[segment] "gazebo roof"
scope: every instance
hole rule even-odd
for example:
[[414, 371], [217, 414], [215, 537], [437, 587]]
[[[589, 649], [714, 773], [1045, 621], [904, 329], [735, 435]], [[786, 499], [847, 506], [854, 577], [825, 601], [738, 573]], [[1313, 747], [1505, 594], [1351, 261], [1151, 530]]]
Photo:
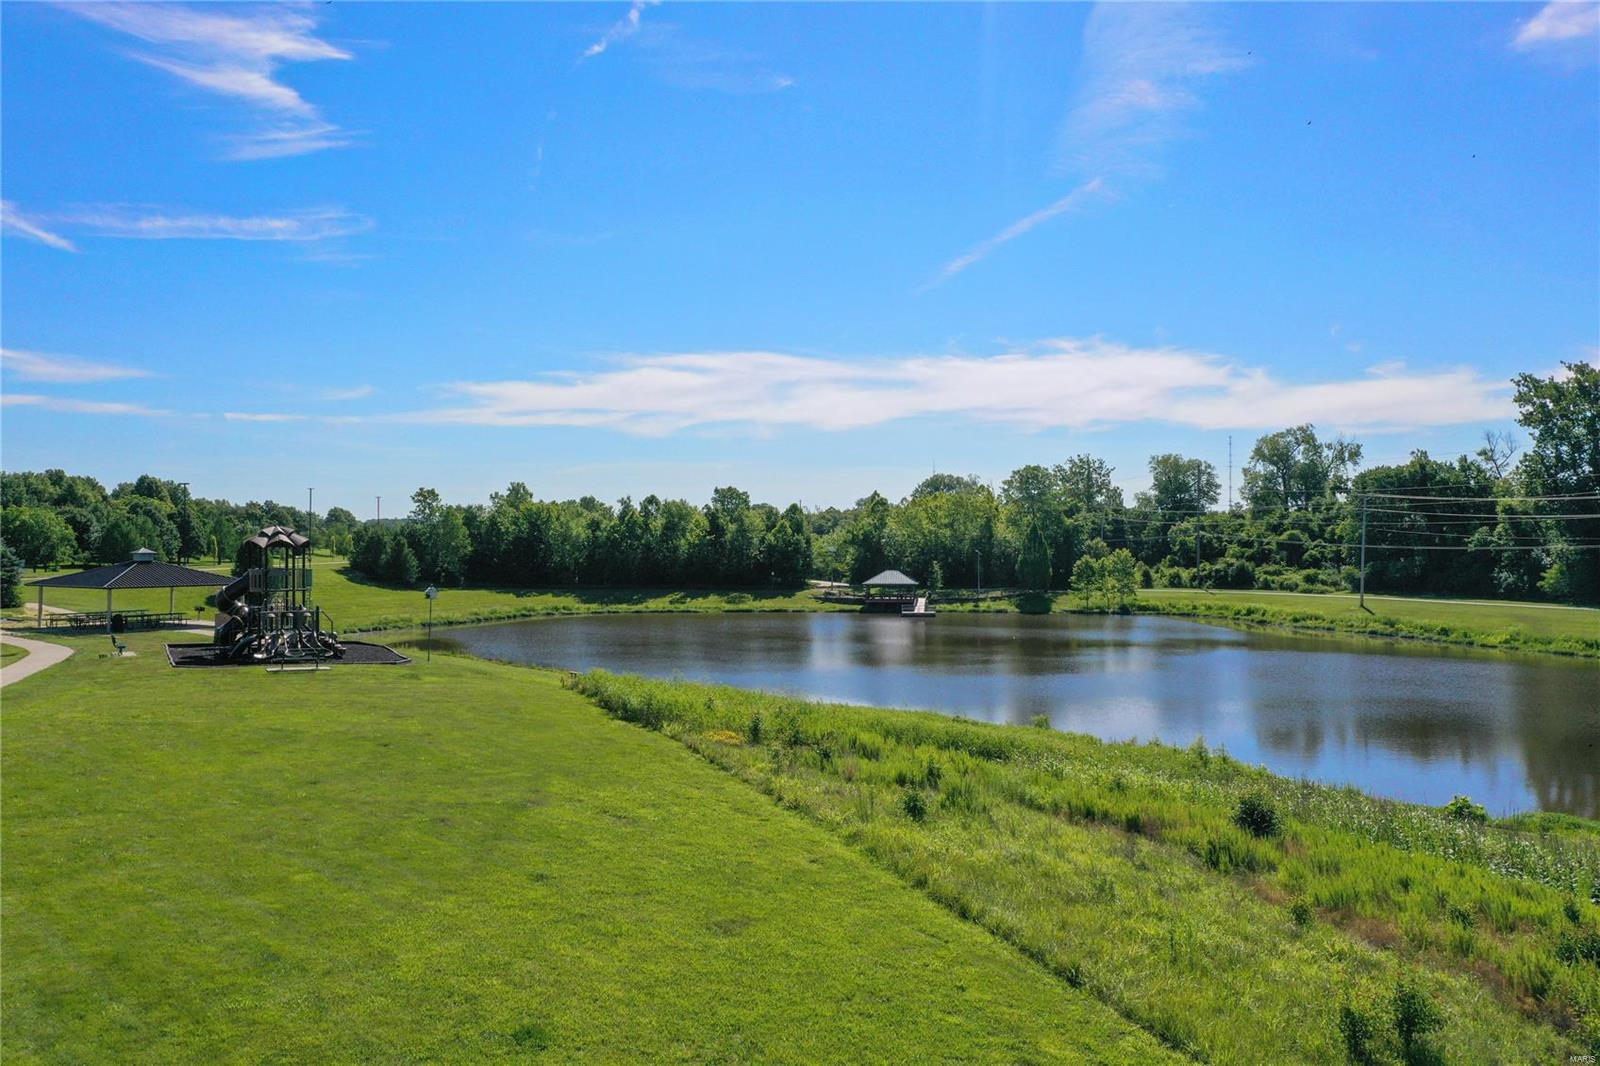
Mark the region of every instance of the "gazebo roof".
[[919, 583], [914, 579], [897, 570], [886, 570], [861, 583], [865, 586], [884, 586], [917, 587]]
[[223, 586], [231, 581], [230, 577], [181, 565], [155, 561], [127, 561], [80, 572], [60, 575], [27, 582], [31, 586], [101, 589], [132, 589]]

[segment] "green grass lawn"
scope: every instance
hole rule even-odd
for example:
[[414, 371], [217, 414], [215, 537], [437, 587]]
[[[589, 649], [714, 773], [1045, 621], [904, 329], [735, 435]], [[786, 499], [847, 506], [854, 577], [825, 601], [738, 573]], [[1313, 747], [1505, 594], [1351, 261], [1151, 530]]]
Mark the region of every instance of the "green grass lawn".
[[[841, 609], [818, 600], [810, 591], [613, 589], [539, 590], [484, 587], [444, 587], [434, 603], [434, 620], [443, 624], [541, 615], [575, 613], [663, 611], [682, 612], [762, 611], [807, 611]], [[411, 628], [428, 621], [428, 603], [420, 588], [408, 589], [372, 582], [350, 570], [342, 558], [318, 555], [313, 561], [313, 597], [341, 631]], [[104, 611], [104, 592], [74, 589], [48, 589], [46, 605], [85, 611]], [[167, 611], [170, 598], [167, 590], [132, 590], [115, 593], [113, 607]], [[210, 590], [193, 588], [177, 590], [176, 609], [193, 614], [196, 605], [202, 605]], [[34, 590], [24, 588], [23, 594], [30, 602], [17, 616], [29, 618]], [[26, 581], [56, 572], [28, 573]], [[226, 573], [229, 567], [200, 567]], [[209, 608], [198, 617], [211, 618]]]
[[[1517, 627], [1535, 637], [1555, 639], [1568, 637], [1600, 639], [1600, 609], [1513, 602], [1465, 601], [1367, 595], [1367, 604], [1373, 614], [1407, 621], [1493, 632]], [[1159, 603], [1215, 601], [1226, 604], [1256, 604], [1283, 610], [1313, 611], [1333, 618], [1356, 620], [1372, 616], [1361, 610], [1356, 595], [1281, 593], [1259, 590], [1217, 590], [1153, 589], [1140, 591], [1139, 599]]]
[[779, 806], [667, 738], [611, 719], [548, 673], [438, 655], [429, 666], [341, 667], [315, 674], [171, 670], [160, 651], [161, 635], [130, 634], [135, 659], [103, 657], [99, 638], [74, 638], [79, 654], [6, 690], [0, 741], [3, 826], [0, 1056], [7, 1062], [470, 1061], [493, 1059], [768, 1062], [1057, 1061], [1160, 1062], [1170, 1055], [1147, 1030], [936, 902], [808, 818]]
[[0, 643], [0, 667], [7, 666], [25, 657], [28, 653], [25, 649], [14, 644], [6, 643]]

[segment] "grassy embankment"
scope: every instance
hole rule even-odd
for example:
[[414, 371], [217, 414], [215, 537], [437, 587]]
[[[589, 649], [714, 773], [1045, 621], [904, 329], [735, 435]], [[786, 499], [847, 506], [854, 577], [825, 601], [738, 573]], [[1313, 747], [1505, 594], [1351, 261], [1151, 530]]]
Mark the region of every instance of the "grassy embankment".
[[[1600, 657], [1600, 610], [1563, 605], [1367, 595], [1369, 609], [1363, 610], [1354, 595], [1286, 593], [1263, 590], [1142, 589], [1129, 606], [1130, 611], [1317, 632], [1335, 632], [1391, 638], [1414, 639], [1479, 647]], [[1052, 597], [1053, 611], [1097, 613], [1104, 610], [1104, 601], [1065, 593]], [[940, 611], [1014, 612], [1017, 608], [1010, 599], [991, 599], [978, 604], [940, 604]]]
[[0, 1049], [5, 1062], [430, 1061], [525, 1059], [542, 1048], [548, 1061], [1165, 1061], [1170, 1055], [1151, 1034], [914, 890], [814, 823], [782, 809], [662, 736], [612, 720], [549, 673], [439, 655], [430, 666], [346, 667], [316, 674], [171, 670], [160, 651], [161, 634], [130, 634], [136, 658], [105, 658], [95, 638], [69, 638], [79, 655], [6, 689], [0, 767], [4, 801], [0, 989], [6, 1006]]
[[[1083, 988], [1176, 1048], [1213, 1061], [1336, 1061], [1346, 1054], [1340, 1016], [1345, 1007], [1374, 1023], [1378, 1058], [1402, 1055], [1386, 1003], [1407, 973], [1442, 1008], [1443, 1028], [1413, 1059], [1439, 1053], [1451, 1061], [1564, 1061], [1569, 1052], [1600, 1049], [1600, 828], [1582, 820], [1534, 818], [1515, 823], [1528, 832], [1273, 776], [1209, 751], [1126, 744], [914, 713], [822, 705], [735, 690], [596, 673], [574, 683], [617, 716], [666, 733], [725, 770], [815, 821], [957, 914], [991, 931], [1073, 986]], [[1259, 837], [1235, 822], [1242, 796], [1262, 795], [1281, 825]]]
[[8, 666], [17, 661], [26, 657], [28, 652], [19, 646], [8, 643], [0, 643], [0, 667]]

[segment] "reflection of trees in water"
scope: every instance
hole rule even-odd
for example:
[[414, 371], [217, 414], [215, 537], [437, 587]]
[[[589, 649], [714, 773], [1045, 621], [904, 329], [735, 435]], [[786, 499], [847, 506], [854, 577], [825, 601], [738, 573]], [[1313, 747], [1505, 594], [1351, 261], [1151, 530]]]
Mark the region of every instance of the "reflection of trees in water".
[[1566, 812], [1589, 817], [1600, 817], [1600, 667], [1573, 664], [1569, 669], [1528, 669], [1514, 708], [1513, 719], [1520, 739], [1526, 777], [1541, 809]]

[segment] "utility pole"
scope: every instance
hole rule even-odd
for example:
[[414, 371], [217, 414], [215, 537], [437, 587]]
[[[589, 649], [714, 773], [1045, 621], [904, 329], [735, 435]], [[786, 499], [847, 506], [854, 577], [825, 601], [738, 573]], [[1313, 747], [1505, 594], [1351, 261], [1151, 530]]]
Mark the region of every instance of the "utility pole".
[[1233, 477], [1232, 454], [1232, 439], [1230, 434], [1227, 439], [1228, 441], [1228, 489], [1227, 508], [1231, 514], [1233, 499]]
[[1359, 606], [1364, 610], [1365, 576], [1366, 541], [1367, 521], [1367, 496], [1363, 493], [1362, 499], [1361, 524], [1359, 594]]
[[313, 502], [314, 487], [308, 487], [307, 530], [307, 536], [310, 536], [314, 528], [314, 513]]
[[381, 526], [381, 495], [376, 497], [376, 523]]

